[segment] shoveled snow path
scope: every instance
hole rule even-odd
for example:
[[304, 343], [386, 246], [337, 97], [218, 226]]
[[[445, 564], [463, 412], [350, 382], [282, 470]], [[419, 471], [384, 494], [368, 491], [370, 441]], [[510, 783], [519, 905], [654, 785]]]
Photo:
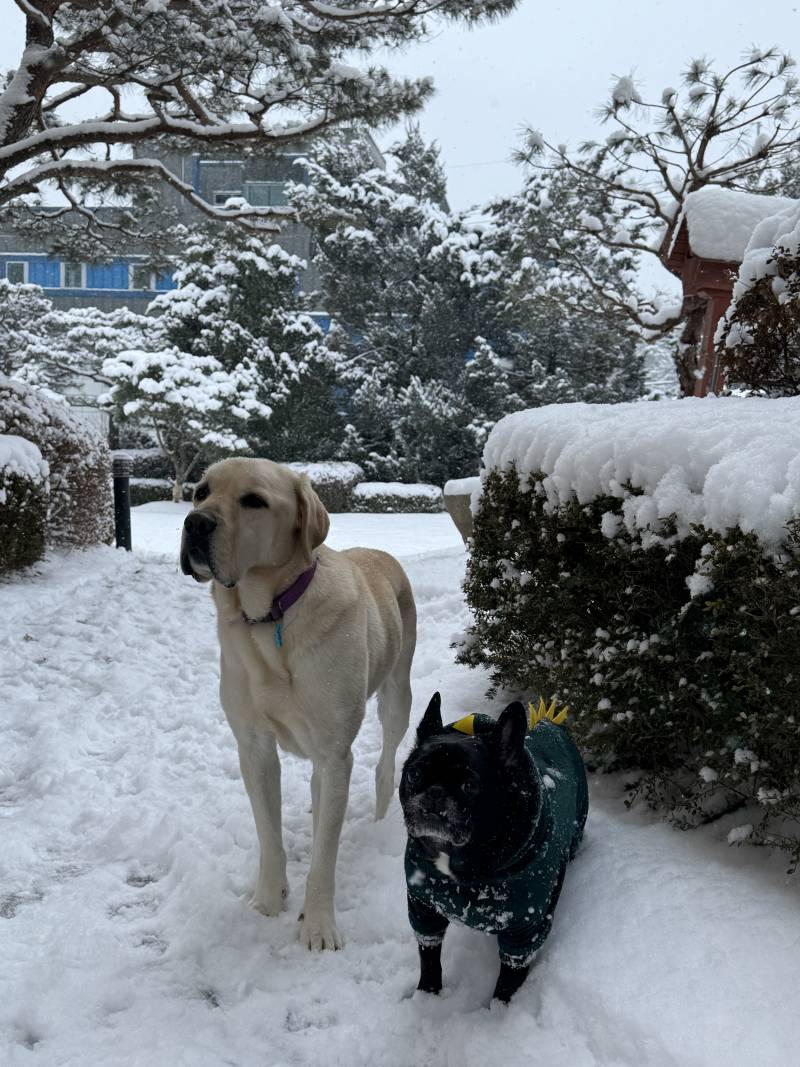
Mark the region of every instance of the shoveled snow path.
[[[180, 576], [174, 559], [96, 551], [52, 559], [26, 580], [0, 585], [0, 1064], [93, 1067], [124, 1065], [415, 1067], [422, 1064], [575, 1067], [782, 1067], [797, 1060], [800, 1037], [798, 886], [761, 852], [726, 849], [710, 836], [676, 834], [644, 813], [626, 813], [609, 782], [594, 783], [586, 842], [569, 873], [552, 935], [527, 985], [507, 1012], [485, 1010], [497, 968], [493, 941], [464, 929], [450, 930], [445, 949], [446, 991], [440, 999], [409, 997], [416, 980], [416, 950], [406, 921], [402, 864], [404, 833], [396, 800], [385, 822], [373, 823], [373, 771], [380, 741], [372, 706], [358, 740], [353, 784], [338, 868], [337, 903], [345, 950], [312, 956], [295, 943], [296, 922], [310, 850], [309, 766], [284, 756], [284, 821], [291, 888], [290, 912], [267, 920], [245, 904], [257, 864], [255, 834], [231, 736], [217, 701], [217, 651], [209, 591]], [[464, 556], [455, 549], [405, 559], [420, 607], [420, 644], [414, 667], [415, 720], [437, 687], [451, 716], [483, 706], [484, 677], [454, 665], [448, 640], [466, 620], [459, 585]]]

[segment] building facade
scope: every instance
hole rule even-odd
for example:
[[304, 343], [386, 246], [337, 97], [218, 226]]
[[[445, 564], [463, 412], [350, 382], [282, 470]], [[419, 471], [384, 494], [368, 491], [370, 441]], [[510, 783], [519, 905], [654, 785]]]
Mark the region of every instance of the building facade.
[[[172, 271], [154, 272], [146, 264], [145, 254], [120, 256], [105, 264], [73, 262], [48, 254], [43, 243], [11, 232], [0, 232], [0, 276], [14, 283], [38, 284], [57, 307], [93, 306], [105, 311], [126, 307], [143, 313], [157, 293], [175, 288]], [[307, 181], [308, 173], [302, 162], [310, 147], [299, 141], [296, 146], [271, 154], [208, 152], [153, 151], [153, 146], [146, 146], [147, 157], [157, 157], [211, 206], [221, 207], [232, 197], [241, 197], [254, 206], [279, 206], [286, 203], [286, 186], [291, 181]], [[308, 264], [297, 281], [306, 292], [317, 288], [317, 274], [313, 264], [313, 236], [308, 227], [290, 220], [275, 237], [276, 242]], [[163, 184], [161, 192], [162, 204], [172, 217], [190, 224], [201, 220], [199, 212], [177, 191]], [[384, 166], [383, 156], [368, 133], [359, 131], [377, 166]], [[320, 313], [319, 317], [324, 327], [326, 317]]]

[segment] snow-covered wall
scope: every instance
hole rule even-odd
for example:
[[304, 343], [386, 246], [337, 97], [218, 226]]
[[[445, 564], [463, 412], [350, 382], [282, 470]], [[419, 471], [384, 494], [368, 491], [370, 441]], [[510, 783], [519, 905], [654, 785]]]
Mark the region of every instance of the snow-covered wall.
[[718, 186], [707, 186], [687, 195], [684, 205], [682, 215], [675, 232], [679, 232], [682, 220], [686, 221], [691, 251], [695, 256], [713, 260], [740, 263], [756, 226], [781, 211], [799, 207], [798, 201], [785, 197], [763, 195], [722, 188]]
[[[548, 500], [556, 507], [574, 497], [585, 503], [601, 494], [626, 499], [623, 507], [624, 523], [632, 532], [658, 526], [659, 520], [675, 514], [681, 535], [695, 522], [721, 533], [734, 526], [757, 533], [768, 546], [776, 549], [785, 539], [787, 521], [800, 514], [800, 397], [775, 399], [706, 397], [611, 405], [565, 404], [512, 413], [494, 427], [483, 452], [486, 470], [504, 470], [515, 465], [524, 483], [531, 472], [542, 471]], [[639, 496], [628, 496], [623, 487], [627, 482], [644, 492]], [[478, 494], [473, 499], [473, 511], [480, 505]]]

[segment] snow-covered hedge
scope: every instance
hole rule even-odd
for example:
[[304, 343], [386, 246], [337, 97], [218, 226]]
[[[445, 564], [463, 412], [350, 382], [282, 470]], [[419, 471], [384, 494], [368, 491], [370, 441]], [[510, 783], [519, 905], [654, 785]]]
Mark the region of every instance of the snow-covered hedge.
[[89, 426], [64, 402], [52, 394], [0, 377], [0, 433], [17, 435], [35, 443], [48, 465], [50, 474], [50, 503], [47, 534], [48, 543], [60, 546], [81, 546], [110, 541], [113, 535], [113, 518], [110, 453], [99, 434]]
[[353, 512], [376, 512], [429, 513], [442, 511], [444, 507], [442, 490], [438, 486], [422, 483], [376, 482], [362, 482], [355, 486], [353, 493]]
[[47, 465], [35, 444], [17, 435], [0, 435], [0, 574], [33, 564], [43, 556], [45, 546], [49, 491]]
[[353, 510], [353, 491], [364, 475], [364, 471], [358, 464], [344, 461], [329, 461], [312, 463], [290, 462], [285, 465], [300, 474], [306, 474], [311, 482], [312, 486], [327, 510], [332, 513], [349, 512]]
[[571, 705], [573, 727], [594, 760], [602, 766], [639, 769], [634, 792], [669, 812], [678, 825], [689, 826], [744, 805], [750, 809], [731, 830], [730, 841], [775, 842], [800, 859], [800, 688], [796, 677], [800, 653], [800, 399], [710, 398], [607, 406], [563, 405], [510, 415], [498, 424], [485, 446], [482, 492], [474, 502], [474, 530], [465, 588], [475, 618], [459, 654], [462, 661], [490, 666], [496, 685], [555, 694]]
[[761, 222], [752, 232], [733, 292], [732, 302], [718, 328], [718, 355], [725, 367], [727, 384], [773, 395], [800, 395], [800, 201], [777, 197], [765, 199], [774, 204], [772, 215]]
[[170, 479], [172, 472], [169, 459], [159, 447], [145, 448], [120, 448], [112, 451], [112, 458], [119, 456], [129, 458], [132, 462], [132, 477], [140, 479]]
[[[130, 478], [130, 497], [131, 507], [158, 501], [172, 501], [174, 484], [171, 479], [159, 478]], [[183, 483], [183, 500], [191, 500], [195, 483]]]

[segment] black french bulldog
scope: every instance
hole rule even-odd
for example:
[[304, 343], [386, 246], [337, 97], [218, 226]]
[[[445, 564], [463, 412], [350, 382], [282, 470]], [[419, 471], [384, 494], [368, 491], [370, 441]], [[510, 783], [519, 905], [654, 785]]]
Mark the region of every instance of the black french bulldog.
[[446, 928], [453, 918], [498, 937], [501, 966], [493, 997], [506, 1004], [526, 979], [534, 955], [548, 935], [567, 865], [580, 844], [588, 808], [588, 793], [583, 760], [565, 728], [545, 719], [529, 729], [528, 713], [519, 701], [507, 706], [496, 722], [486, 715], [472, 715], [446, 727], [442, 725], [440, 695], [435, 693], [417, 730], [417, 744], [406, 761], [400, 782], [400, 797], [409, 838], [405, 858], [409, 919], [418, 941], [421, 969], [418, 989], [437, 994], [442, 988], [441, 949]]

